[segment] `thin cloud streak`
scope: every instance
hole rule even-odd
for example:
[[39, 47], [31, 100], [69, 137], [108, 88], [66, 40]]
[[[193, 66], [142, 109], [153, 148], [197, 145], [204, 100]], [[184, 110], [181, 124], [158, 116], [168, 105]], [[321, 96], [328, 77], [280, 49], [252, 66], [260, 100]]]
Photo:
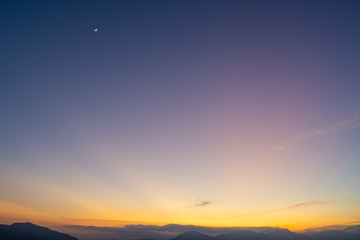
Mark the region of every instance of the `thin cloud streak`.
[[174, 209], [174, 211], [182, 209], [191, 208], [195, 208], [204, 207], [210, 205], [214, 203], [213, 201], [202, 200], [198, 200], [196, 203], [189, 205], [181, 207]]
[[234, 218], [240, 218], [252, 216], [263, 215], [269, 214], [286, 211], [292, 210], [298, 208], [313, 206], [317, 205], [321, 205], [329, 203], [331, 201], [309, 201], [311, 202], [306, 202], [300, 203], [287, 207], [279, 209], [267, 211], [255, 213], [242, 215], [241, 216], [233, 217]]
[[209, 205], [214, 203], [211, 201], [200, 201], [200, 202], [187, 206], [187, 208], [200, 207], [208, 206]]
[[359, 224], [360, 222], [360, 220], [356, 220], [358, 221], [354, 221], [346, 222], [346, 224]]
[[331, 201], [313, 201], [309, 202], [306, 202], [293, 205], [279, 210], [277, 211], [282, 211], [291, 210], [297, 208], [309, 206], [320, 205], [329, 203]]
[[343, 131], [350, 129], [359, 127], [360, 125], [360, 119], [359, 115], [355, 115], [354, 117], [348, 120], [344, 120], [344, 121], [333, 124], [330, 125], [324, 128], [318, 129], [314, 131], [306, 133], [300, 136], [289, 141], [281, 146], [277, 147], [276, 150], [279, 151], [285, 150], [290, 148], [297, 144], [317, 136], [329, 134], [334, 132]]

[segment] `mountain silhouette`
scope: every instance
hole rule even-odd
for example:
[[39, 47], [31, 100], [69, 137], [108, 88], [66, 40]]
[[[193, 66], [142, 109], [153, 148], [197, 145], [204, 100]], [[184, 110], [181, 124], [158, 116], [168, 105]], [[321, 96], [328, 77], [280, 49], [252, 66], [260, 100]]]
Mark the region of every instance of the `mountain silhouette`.
[[346, 231], [336, 230], [326, 230], [328, 231], [323, 231], [319, 233], [314, 234], [312, 237], [313, 239], [318, 240], [358, 240], [360, 239], [360, 235], [358, 234], [351, 233]]
[[171, 240], [360, 240], [360, 235], [358, 232], [360, 226], [354, 226], [348, 228], [343, 231], [339, 230], [334, 230], [324, 231], [317, 233], [308, 236], [292, 232], [287, 229], [275, 228], [256, 228], [248, 230], [243, 230], [235, 231], [228, 233], [220, 234], [216, 236], [211, 236], [201, 233], [194, 231], [189, 231], [179, 235]]
[[[171, 236], [157, 235], [152, 239], [160, 240], [164, 240], [168, 239], [173, 240], [360, 240], [360, 225], [348, 227], [344, 230], [327, 230], [307, 235], [300, 234], [292, 232], [288, 229], [267, 227], [241, 228], [231, 228], [227, 230], [219, 228], [215, 231], [211, 232], [208, 227], [203, 227], [189, 226], [193, 229], [198, 227], [199, 231], [190, 230], [180, 234], [171, 239]], [[76, 238], [69, 235], [51, 230], [45, 227], [38, 226], [28, 222], [26, 223], [15, 223], [11, 225], [0, 225], [0, 240], [77, 240]], [[154, 225], [149, 229], [152, 231], [145, 231], [140, 227], [133, 226], [132, 229], [137, 235], [146, 237], [146, 240], [150, 240], [149, 238], [154, 229]], [[130, 238], [131, 234], [124, 236], [114, 236], [114, 239], [136, 239], [134, 238]], [[176, 225], [165, 225], [167, 231], [170, 228], [176, 228]], [[223, 230], [223, 233], [219, 232], [218, 229]], [[92, 235], [90, 239], [96, 239]], [[109, 228], [105, 230], [109, 233]], [[207, 231], [205, 235], [203, 231]]]
[[251, 230], [241, 230], [228, 233], [220, 234], [214, 237], [194, 231], [191, 231], [181, 234], [171, 240], [309, 240], [308, 237], [300, 234], [294, 233], [286, 229], [273, 229], [267, 229], [267, 231], [262, 232], [258, 232]]
[[351, 226], [345, 229], [344, 231], [351, 233], [358, 234], [360, 235], [360, 225], [356, 225], [358, 226]]
[[11, 225], [0, 225], [0, 239], [3, 240], [77, 240], [77, 238], [71, 236], [66, 234], [51, 230], [45, 227], [43, 227], [27, 222], [25, 223], [15, 223]]
[[243, 231], [238, 231], [230, 233], [222, 234], [218, 235], [216, 238], [216, 240], [238, 240], [242, 239], [261, 240], [266, 240], [270, 238], [265, 234], [263, 233], [259, 233], [249, 230], [241, 230]]
[[303, 240], [308, 239], [306, 236], [292, 232], [286, 229], [274, 228], [270, 228], [272, 229], [268, 229], [258, 232], [252, 230], [236, 231], [231, 233], [221, 234], [216, 237], [216, 240], [236, 240], [240, 239], [269, 240], [280, 240], [284, 239], [289, 240]]
[[183, 233], [172, 239], [173, 240], [215, 240], [215, 238], [211, 236], [194, 231], [188, 231], [184, 233]]

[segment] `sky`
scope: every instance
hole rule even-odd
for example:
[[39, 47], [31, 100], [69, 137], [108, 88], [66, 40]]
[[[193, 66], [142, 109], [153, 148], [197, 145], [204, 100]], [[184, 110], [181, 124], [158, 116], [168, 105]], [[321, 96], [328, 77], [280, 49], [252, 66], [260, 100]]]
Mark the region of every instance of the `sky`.
[[211, 0], [136, 1], [12, 1], [0, 1], [0, 112], [0, 222], [29, 221], [46, 225], [71, 225], [120, 227], [128, 224], [163, 225], [170, 223], [219, 227], [242, 226], [250, 227], [275, 226], [298, 230], [333, 225], [352, 225], [360, 223], [360, 5], [357, 1], [215, 1]]

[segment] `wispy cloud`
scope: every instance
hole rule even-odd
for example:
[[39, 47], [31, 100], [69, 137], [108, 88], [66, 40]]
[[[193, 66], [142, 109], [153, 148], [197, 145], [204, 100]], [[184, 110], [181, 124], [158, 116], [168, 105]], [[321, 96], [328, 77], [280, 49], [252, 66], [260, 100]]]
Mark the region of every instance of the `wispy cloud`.
[[360, 220], [356, 220], [358, 221], [354, 221], [346, 222], [346, 224], [359, 224], [360, 222]]
[[190, 205], [186, 206], [187, 208], [200, 207], [208, 206], [209, 205], [214, 203], [211, 201], [198, 201], [197, 203]]
[[174, 209], [174, 211], [182, 209], [191, 208], [197, 208], [204, 207], [210, 205], [214, 203], [213, 201], [199, 199], [193, 204], [192, 204]]
[[354, 220], [347, 222], [345, 223], [347, 224], [356, 224], [360, 223], [360, 218], [358, 217], [352, 217], [350, 218]]
[[326, 127], [322, 128], [309, 132], [308, 132], [288, 141], [282, 145], [276, 148], [276, 150], [280, 151], [288, 149], [299, 143], [307, 140], [317, 136], [324, 135], [340, 131], [344, 131], [350, 129], [355, 128], [360, 126], [360, 119], [359, 115], [355, 115], [353, 118], [329, 125]]
[[296, 204], [286, 207], [278, 209], [266, 211], [247, 214], [235, 217], [233, 218], [240, 218], [252, 216], [270, 214], [280, 212], [287, 211], [299, 208], [308, 207], [317, 205], [321, 205], [329, 203], [331, 201], [311, 201], [307, 202], [304, 202]]
[[296, 204], [282, 209], [277, 210], [279, 211], [283, 211], [290, 210], [297, 208], [306, 207], [310, 206], [326, 204], [330, 202], [331, 201], [312, 201], [308, 202], [305, 202]]

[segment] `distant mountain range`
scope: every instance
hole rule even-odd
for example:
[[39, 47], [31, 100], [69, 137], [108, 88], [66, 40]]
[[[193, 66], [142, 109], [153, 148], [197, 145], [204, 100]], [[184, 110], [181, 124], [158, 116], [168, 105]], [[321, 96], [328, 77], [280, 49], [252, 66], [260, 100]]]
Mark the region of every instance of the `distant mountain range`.
[[[306, 235], [292, 232], [287, 229], [266, 227], [254, 228], [231, 228], [236, 230], [220, 234], [212, 234], [210, 235], [202, 233], [199, 231], [190, 230], [178, 235], [170, 240], [360, 240], [360, 225], [348, 227], [344, 230], [328, 230]], [[76, 240], [78, 239], [69, 235], [51, 230], [45, 227], [38, 226], [31, 223], [15, 223], [11, 225], [0, 225], [0, 240]], [[111, 239], [128, 240], [130, 239], [120, 235], [119, 235]], [[169, 227], [174, 228], [178, 226], [174, 225], [166, 225], [161, 227]], [[140, 229], [133, 230], [142, 232]], [[192, 228], [196, 228], [198, 226], [192, 226]], [[180, 226], [185, 228], [187, 226]], [[155, 226], [149, 226], [150, 228]]]
[[11, 225], [0, 225], [0, 239], [3, 240], [76, 240], [78, 239], [69, 235], [51, 230], [45, 227], [38, 226], [34, 224], [28, 222], [26, 223], [15, 223]]

